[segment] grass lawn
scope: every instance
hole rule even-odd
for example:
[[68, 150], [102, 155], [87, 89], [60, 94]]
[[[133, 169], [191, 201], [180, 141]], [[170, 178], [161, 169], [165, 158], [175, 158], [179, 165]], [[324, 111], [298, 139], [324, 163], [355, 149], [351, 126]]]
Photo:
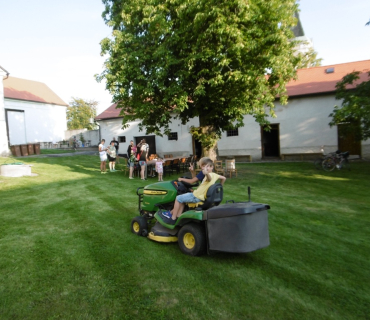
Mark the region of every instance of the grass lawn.
[[[266, 203], [271, 206], [269, 213], [270, 247], [248, 254], [219, 253], [210, 256], [192, 257], [182, 254], [176, 244], [162, 244], [131, 234], [130, 221], [137, 213], [137, 188], [144, 185], [139, 179], [131, 180], [121, 172], [100, 174], [98, 156], [81, 156], [72, 157], [22, 158], [21, 161], [33, 165], [32, 172], [39, 176], [16, 178], [0, 177], [0, 319], [228, 319], [369, 319], [370, 311], [370, 196], [370, 163], [351, 163], [352, 171], [334, 171], [329, 173], [315, 170], [312, 163], [259, 163], [238, 165], [238, 178], [227, 179], [224, 189], [224, 199], [247, 200], [247, 185], [252, 187], [252, 201]], [[148, 183], [157, 181], [152, 178]]]
[[40, 155], [55, 154], [72, 153], [76, 152], [76, 150], [72, 149], [40, 149]]

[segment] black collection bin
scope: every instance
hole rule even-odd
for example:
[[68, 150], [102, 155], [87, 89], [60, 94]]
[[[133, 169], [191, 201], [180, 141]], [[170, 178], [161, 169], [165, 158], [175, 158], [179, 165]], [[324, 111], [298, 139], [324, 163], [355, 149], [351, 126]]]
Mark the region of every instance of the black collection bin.
[[211, 208], [204, 213], [204, 220], [206, 220], [207, 231], [209, 250], [214, 251], [232, 252], [239, 253], [244, 253], [254, 251], [269, 246], [268, 215], [267, 211], [271, 207], [269, 205], [251, 202], [241, 202], [239, 203], [230, 203]]

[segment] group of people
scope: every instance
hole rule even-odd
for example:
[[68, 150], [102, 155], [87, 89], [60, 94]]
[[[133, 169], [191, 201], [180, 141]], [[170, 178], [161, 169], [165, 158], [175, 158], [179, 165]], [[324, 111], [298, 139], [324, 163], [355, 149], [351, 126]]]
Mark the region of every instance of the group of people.
[[[136, 147], [133, 140], [130, 141], [130, 144], [127, 150], [128, 164], [130, 168], [129, 175], [129, 179], [133, 179], [133, 174], [135, 163], [138, 162], [141, 168], [140, 173], [142, 180], [146, 180], [145, 173], [148, 159], [149, 155], [149, 145], [147, 144], [145, 139], [142, 139]], [[114, 136], [108, 147], [104, 147], [105, 139], [102, 139], [99, 145], [99, 153], [101, 162], [100, 167], [101, 173], [106, 173], [106, 163], [108, 159], [110, 172], [115, 172], [115, 166], [116, 162], [119, 163], [118, 151], [119, 143]], [[159, 158], [156, 165], [159, 179], [159, 181], [164, 181], [162, 180], [163, 168], [163, 162]]]
[[136, 147], [133, 140], [130, 141], [130, 144], [127, 150], [128, 159], [128, 163], [130, 168], [129, 175], [129, 179], [133, 179], [133, 173], [135, 164], [137, 161], [141, 169], [140, 170], [140, 175], [142, 180], [146, 180], [145, 173], [148, 159], [149, 155], [149, 145], [147, 144], [145, 139], [143, 139], [138, 143]]
[[[140, 167], [140, 174], [141, 180], [146, 180], [146, 173], [149, 156], [149, 145], [147, 144], [145, 139], [142, 139], [135, 147], [133, 140], [131, 140], [127, 150], [128, 159], [128, 163], [130, 168], [129, 175], [129, 179], [134, 179], [133, 175], [134, 169], [135, 164], [139, 163], [138, 164]], [[163, 181], [163, 166], [164, 160], [158, 157], [155, 164], [155, 170], [158, 175], [158, 181]], [[153, 169], [150, 174], [148, 174], [152, 177], [156, 177]]]
[[107, 147], [104, 146], [105, 142], [105, 139], [102, 139], [100, 144], [99, 145], [99, 154], [101, 162], [100, 167], [101, 173], [103, 174], [107, 172], [106, 169], [106, 161], [109, 160], [109, 164], [110, 172], [115, 172], [115, 166], [116, 162], [119, 163], [118, 148], [119, 150], [119, 142], [115, 140], [114, 136], [109, 146]]

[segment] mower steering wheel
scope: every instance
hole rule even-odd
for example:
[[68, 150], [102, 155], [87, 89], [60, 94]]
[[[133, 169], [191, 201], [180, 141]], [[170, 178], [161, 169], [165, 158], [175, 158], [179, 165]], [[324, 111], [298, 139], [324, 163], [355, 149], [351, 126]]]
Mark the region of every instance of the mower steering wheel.
[[199, 184], [200, 183], [191, 184], [184, 181], [178, 181], [178, 183], [182, 183], [185, 187], [189, 189], [195, 186], [198, 186]]

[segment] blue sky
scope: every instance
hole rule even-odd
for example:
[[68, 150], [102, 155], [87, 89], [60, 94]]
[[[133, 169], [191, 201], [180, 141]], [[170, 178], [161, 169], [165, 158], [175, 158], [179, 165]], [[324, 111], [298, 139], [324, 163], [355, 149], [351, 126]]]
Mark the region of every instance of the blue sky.
[[[97, 100], [100, 104], [98, 108], [99, 113], [111, 105], [111, 97], [105, 90], [105, 85], [97, 83], [94, 78], [94, 74], [101, 72], [104, 59], [100, 56], [100, 40], [110, 35], [110, 30], [104, 23], [101, 17], [104, 6], [100, 0], [66, 0], [62, 1], [42, 0], [0, 0], [0, 65], [10, 72], [11, 76], [38, 81], [45, 83], [67, 103], [74, 97]], [[323, 58], [323, 65], [342, 63], [370, 59], [370, 26], [365, 27], [365, 23], [370, 20], [370, 0], [300, 0], [300, 15], [305, 35], [313, 40], [314, 47], [319, 57]]]

